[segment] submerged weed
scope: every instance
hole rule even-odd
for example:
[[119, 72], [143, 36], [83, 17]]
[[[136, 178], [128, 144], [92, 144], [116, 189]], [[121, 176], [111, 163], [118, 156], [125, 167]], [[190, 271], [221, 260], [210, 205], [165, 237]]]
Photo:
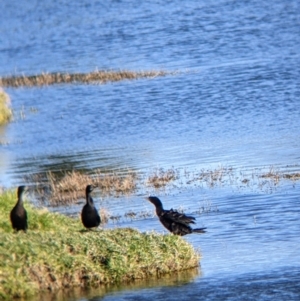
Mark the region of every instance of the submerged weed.
[[160, 169], [156, 169], [148, 178], [146, 182], [148, 186], [152, 186], [156, 188], [164, 187], [165, 186], [170, 182], [176, 180], [178, 177], [178, 175], [175, 169], [171, 169], [165, 170], [161, 168]]

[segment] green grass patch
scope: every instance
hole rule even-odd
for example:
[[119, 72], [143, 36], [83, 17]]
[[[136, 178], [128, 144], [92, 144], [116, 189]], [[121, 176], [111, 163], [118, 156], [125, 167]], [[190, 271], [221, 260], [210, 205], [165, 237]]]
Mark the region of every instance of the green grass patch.
[[12, 116], [12, 112], [10, 108], [9, 107], [9, 98], [7, 94], [0, 88], [0, 125], [1, 125], [5, 124], [11, 120]]
[[120, 282], [126, 282], [138, 279], [144, 279], [151, 276], [158, 276], [198, 266], [199, 262], [199, 253], [181, 237], [172, 235], [161, 235], [154, 232], [148, 233], [141, 233], [135, 229], [127, 228], [93, 231], [84, 230], [79, 218], [73, 219], [59, 214], [51, 213], [46, 210], [38, 210], [29, 204], [25, 202], [25, 207], [28, 213], [28, 232], [13, 233], [9, 219], [9, 213], [16, 201], [16, 191], [5, 191], [0, 196], [0, 299], [22, 298], [37, 294], [47, 290], [52, 291], [66, 288], [96, 286]]

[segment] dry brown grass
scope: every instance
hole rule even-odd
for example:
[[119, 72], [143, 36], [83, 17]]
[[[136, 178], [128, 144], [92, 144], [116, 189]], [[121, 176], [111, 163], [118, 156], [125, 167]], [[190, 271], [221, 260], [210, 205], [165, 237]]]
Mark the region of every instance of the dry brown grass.
[[[104, 172], [99, 169], [93, 171], [92, 175], [83, 173], [78, 171], [62, 171], [58, 173], [50, 172], [29, 175], [25, 177], [25, 181], [30, 184], [35, 183], [35, 192], [40, 200], [49, 202], [51, 205], [55, 206], [63, 204], [70, 204], [74, 203], [81, 198], [85, 198], [85, 186], [91, 184], [101, 189], [101, 196], [118, 196], [131, 194], [137, 190], [139, 185], [142, 186], [144, 180], [136, 172], [131, 170], [116, 172]], [[179, 176], [177, 171], [174, 169], [157, 169], [146, 177], [146, 185], [156, 188], [164, 187], [171, 182], [176, 180]]]
[[34, 182], [36, 185], [36, 193], [41, 200], [48, 200], [51, 205], [72, 204], [81, 198], [85, 198], [85, 189], [87, 185], [91, 184], [101, 189], [101, 195], [122, 195], [131, 193], [136, 190], [137, 180], [136, 182], [137, 174], [133, 171], [128, 171], [124, 174], [112, 173], [103, 173], [99, 170], [96, 170], [93, 176], [76, 171], [65, 171], [58, 175], [52, 172], [48, 172], [45, 174], [37, 174], [26, 178], [26, 182]]
[[280, 179], [288, 179], [294, 181], [299, 180], [300, 178], [300, 172], [289, 173], [285, 173], [277, 169], [273, 166], [269, 166], [269, 171], [259, 176], [262, 178], [269, 178], [277, 182], [279, 182]]
[[274, 185], [278, 185], [279, 182], [282, 177], [281, 173], [272, 166], [270, 166], [270, 170], [266, 173], [263, 174], [259, 177], [264, 178], [266, 178], [271, 179], [274, 183]]
[[300, 179], [300, 173], [292, 173], [290, 174], [283, 174], [283, 178], [289, 179], [295, 181]]
[[281, 175], [280, 174], [279, 170], [277, 170], [272, 166], [270, 166], [269, 171], [265, 173], [264, 173], [260, 176], [263, 178], [268, 178], [279, 179]]
[[[271, 190], [278, 186], [280, 181], [285, 180], [295, 181], [300, 179], [300, 173], [296, 172], [292, 173], [284, 173], [271, 166], [268, 170], [238, 170], [231, 167], [222, 167], [217, 168], [190, 172], [186, 170], [182, 170], [173, 168], [167, 169], [155, 169], [143, 175], [131, 170], [110, 172], [98, 170], [94, 170], [92, 174], [87, 174], [77, 171], [65, 171], [58, 173], [49, 172], [42, 174], [34, 174], [24, 179], [30, 185], [34, 183], [35, 192], [39, 200], [43, 200], [53, 206], [69, 204], [73, 204], [79, 200], [85, 198], [85, 185], [92, 184], [100, 189], [102, 198], [110, 196], [117, 197], [125, 195], [127, 196], [136, 192], [141, 192], [145, 193], [149, 188], [164, 189], [168, 186], [169, 188], [180, 189], [191, 185], [209, 188], [213, 189], [218, 187], [227, 185], [235, 187], [239, 189], [248, 187], [252, 189], [257, 188], [261, 190]], [[125, 219], [134, 219], [139, 218], [138, 213], [126, 212]], [[119, 221], [123, 217], [115, 216], [108, 216], [108, 218], [115, 222]]]
[[109, 211], [105, 208], [101, 208], [99, 213], [101, 218], [101, 225], [107, 224], [111, 215]]
[[[12, 119], [12, 112], [10, 108], [10, 100], [9, 96], [5, 93], [3, 89], [0, 87], [0, 125], [6, 124], [8, 122]], [[0, 85], [1, 86], [1, 83]]]
[[153, 173], [149, 175], [148, 179], [146, 180], [146, 184], [149, 186], [154, 186], [152, 187], [158, 188], [166, 186], [169, 182], [176, 180], [178, 177], [178, 175], [175, 169], [171, 169], [165, 170], [161, 168], [160, 169], [156, 169]]
[[94, 184], [98, 186], [101, 190], [109, 194], [113, 193], [118, 194], [127, 194], [132, 192], [135, 191], [137, 183], [137, 177], [138, 177], [136, 172], [129, 170], [125, 173], [115, 173], [117, 172], [105, 174], [100, 171], [102, 170], [96, 170], [95, 173]]
[[221, 184], [226, 180], [230, 179], [233, 173], [233, 169], [230, 167], [224, 167], [222, 166], [213, 170], [206, 170], [202, 169], [199, 173], [193, 174], [192, 176], [188, 175], [186, 176], [190, 179], [187, 182], [187, 184], [191, 184], [196, 182], [200, 182], [204, 183], [209, 187], [213, 187], [219, 184]]
[[66, 73], [44, 73], [36, 75], [27, 76], [23, 75], [19, 76], [12, 76], [4, 77], [0, 78], [0, 86], [7, 87], [21, 87], [25, 86], [28, 87], [50, 85], [56, 84], [77, 83], [86, 83], [84, 84], [93, 83], [104, 84], [108, 82], [112, 82], [124, 80], [130, 80], [144, 78], [152, 78], [160, 76], [164, 76], [169, 75], [175, 73], [160, 70], [148, 71], [141, 71], [137, 72], [133, 71], [124, 70], [122, 71], [97, 71], [86, 73], [76, 73], [72, 74]]

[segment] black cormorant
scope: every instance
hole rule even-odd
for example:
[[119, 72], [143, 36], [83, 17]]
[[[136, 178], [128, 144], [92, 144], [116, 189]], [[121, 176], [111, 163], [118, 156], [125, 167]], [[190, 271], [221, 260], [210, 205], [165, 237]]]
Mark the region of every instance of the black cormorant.
[[26, 189], [26, 186], [20, 186], [19, 185], [17, 195], [18, 193], [18, 199], [16, 204], [10, 213], [10, 218], [13, 229], [17, 231], [22, 230], [23, 230], [25, 233], [28, 227], [27, 220], [27, 213], [23, 205], [23, 195]]
[[162, 203], [159, 199], [159, 198], [152, 196], [151, 196], [147, 199], [156, 206], [156, 213], [164, 227], [174, 234], [182, 236], [187, 234], [194, 233], [206, 233], [205, 228], [200, 228], [192, 229], [190, 225], [188, 224], [195, 224], [195, 218], [191, 216], [188, 216], [182, 213], [177, 212], [177, 211], [172, 209], [168, 210], [164, 210], [163, 207]]
[[86, 188], [86, 203], [83, 208], [81, 214], [81, 218], [83, 225], [87, 228], [99, 227], [101, 220], [99, 214], [94, 205], [94, 203], [92, 198], [90, 195], [94, 188], [92, 185], [87, 185]]

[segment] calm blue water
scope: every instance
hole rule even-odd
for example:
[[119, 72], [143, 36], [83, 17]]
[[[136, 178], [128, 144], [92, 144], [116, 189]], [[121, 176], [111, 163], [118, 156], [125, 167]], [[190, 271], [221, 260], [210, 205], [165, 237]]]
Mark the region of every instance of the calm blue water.
[[[200, 236], [192, 235], [185, 238], [202, 252], [201, 269], [199, 274], [166, 284], [161, 280], [143, 284], [80, 295], [67, 300], [154, 300], [192, 299], [211, 300], [298, 300], [300, 275], [299, 222], [300, 207], [299, 182], [282, 180], [278, 183], [257, 178], [256, 174], [273, 166], [282, 172], [299, 172], [300, 148], [300, 1], [182, 1], [158, 1], [149, 3], [137, 1], [110, 1], [106, 3], [98, 1], [12, 1], [0, 2], [0, 76], [54, 72], [87, 72], [95, 70], [157, 70], [178, 71], [176, 75], [101, 85], [60, 85], [36, 88], [7, 88], [15, 115], [14, 122], [0, 129], [0, 186], [12, 187], [22, 183], [24, 175], [41, 171], [83, 169], [91, 172], [96, 168], [119, 170], [130, 168], [143, 175], [156, 167], [168, 168], [172, 167], [191, 172], [231, 165], [236, 172], [231, 180], [212, 188], [205, 185], [182, 185], [178, 188], [171, 186], [161, 191], [145, 188], [128, 197], [115, 200], [107, 199], [96, 193], [97, 206], [105, 207], [113, 214], [124, 213], [124, 207], [128, 210], [154, 210], [143, 198], [147, 193], [158, 194], [168, 209], [181, 207], [197, 216], [198, 225], [208, 227], [208, 233]], [[106, 227], [132, 226], [144, 231], [164, 231], [154, 215], [146, 219], [133, 221], [123, 220], [116, 224], [110, 223]], [[200, 215], [196, 212], [207, 200], [218, 209]], [[79, 206], [54, 209], [67, 213], [80, 212]], [[255, 180], [244, 186], [241, 181], [244, 177]]]

